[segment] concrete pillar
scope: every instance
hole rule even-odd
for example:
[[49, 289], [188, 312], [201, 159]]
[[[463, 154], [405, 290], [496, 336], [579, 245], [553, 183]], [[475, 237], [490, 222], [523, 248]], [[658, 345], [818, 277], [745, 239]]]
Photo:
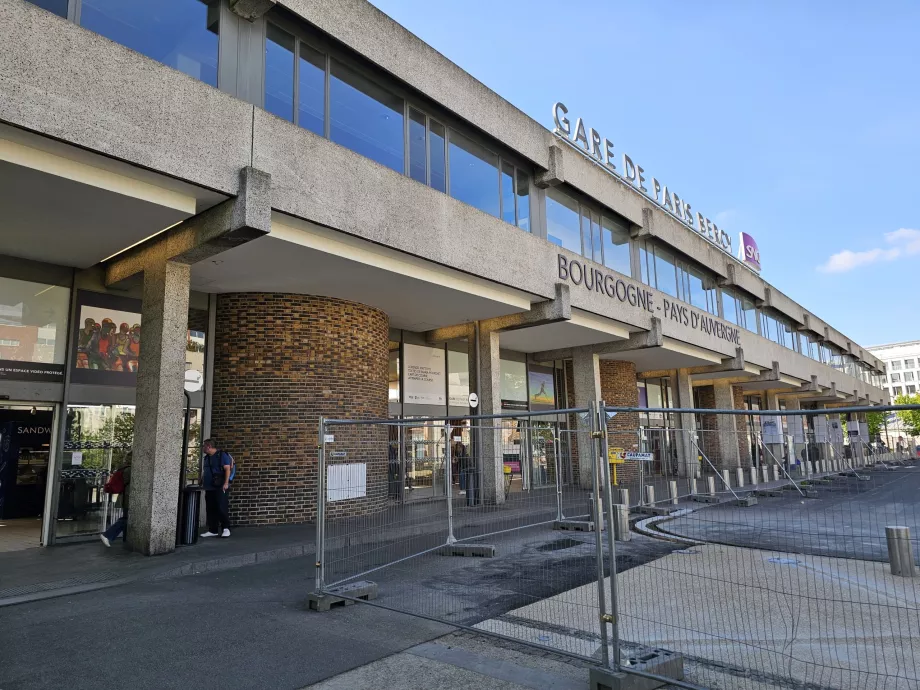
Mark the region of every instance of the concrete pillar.
[[130, 518], [128, 522], [128, 539], [132, 549], [148, 555], [164, 554], [175, 549], [179, 479], [182, 451], [182, 414], [190, 280], [190, 265], [164, 261], [146, 268], [143, 275], [143, 292], [142, 315], [143, 341], [138, 360], [132, 474], [130, 486]]
[[[715, 414], [722, 468], [731, 468], [740, 467], [739, 438], [736, 425], [736, 417], [732, 415], [716, 415]], [[733, 388], [730, 383], [717, 380], [713, 385], [715, 397], [715, 409], [734, 409], [734, 395]]]
[[[590, 348], [574, 348], [572, 354], [575, 408], [589, 408], [592, 403], [601, 399], [600, 363], [598, 355], [592, 352]], [[584, 488], [592, 488], [593, 459], [592, 448], [588, 434], [590, 429], [584, 420], [584, 415], [577, 415], [577, 453], [580, 485]]]
[[[486, 420], [481, 424], [488, 428], [481, 430], [481, 453], [480, 462], [482, 494], [483, 504], [496, 505], [504, 502], [504, 486], [502, 441], [499, 420]], [[500, 338], [499, 332], [480, 328], [479, 340], [480, 392], [480, 406], [477, 414], [486, 415], [502, 413], [501, 405]]]
[[[766, 445], [773, 457], [767, 457], [768, 464], [784, 463], [784, 443], [768, 443]], [[766, 405], [765, 409], [772, 410], [779, 410], [779, 401], [776, 391], [766, 391], [764, 398]], [[769, 417], [775, 420], [778, 433], [782, 434], [782, 417], [778, 416], [773, 417]]]
[[[695, 476], [699, 468], [699, 460], [696, 445], [696, 420], [694, 415], [689, 413], [682, 413], [679, 420], [681, 429], [677, 436], [678, 472], [680, 477], [690, 477]], [[677, 399], [677, 405], [681, 408], [693, 408], [693, 388], [690, 376], [686, 369], [679, 369], [675, 378]]]

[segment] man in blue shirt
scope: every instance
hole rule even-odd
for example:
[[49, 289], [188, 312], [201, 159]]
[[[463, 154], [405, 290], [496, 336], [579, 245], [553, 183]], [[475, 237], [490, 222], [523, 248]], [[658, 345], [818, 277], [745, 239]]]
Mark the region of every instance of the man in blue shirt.
[[202, 449], [204, 453], [202, 470], [203, 486], [205, 490], [205, 496], [208, 530], [201, 537], [230, 537], [230, 531], [228, 493], [235, 469], [233, 459], [230, 454], [217, 448], [213, 440], [208, 439], [203, 442]]

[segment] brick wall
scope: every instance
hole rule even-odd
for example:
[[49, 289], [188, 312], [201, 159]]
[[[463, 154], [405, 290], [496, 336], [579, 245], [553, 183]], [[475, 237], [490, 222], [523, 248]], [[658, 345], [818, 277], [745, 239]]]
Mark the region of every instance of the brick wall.
[[[626, 361], [600, 360], [600, 371], [601, 391], [606, 406], [636, 407], [639, 403], [635, 363]], [[639, 424], [639, 412], [620, 412], [608, 421], [608, 447], [620, 447], [627, 451], [639, 450], [637, 431]], [[638, 462], [627, 462], [617, 466], [618, 482], [638, 480]]]
[[[740, 462], [740, 466], [744, 468], [749, 468], [752, 466], [751, 443], [749, 424], [750, 416], [739, 415], [735, 417], [736, 428], [738, 439], [738, 443]], [[741, 410], [745, 409], [744, 398], [744, 390], [737, 386], [733, 386], [733, 408], [737, 410]]]
[[[700, 414], [699, 438], [700, 449], [717, 469], [722, 467], [722, 456], [719, 441], [717, 422], [717, 416], [713, 414]], [[698, 398], [699, 407], [709, 409], [715, 408], [715, 391], [712, 385], [693, 388]], [[702, 459], [702, 468], [704, 473], [713, 471], [706, 461]]]
[[[211, 436], [235, 457], [238, 472], [231, 494], [231, 520], [236, 524], [298, 523], [315, 519], [318, 417], [349, 418], [387, 418], [388, 408], [388, 316], [377, 309], [339, 299], [274, 293], [243, 293], [218, 295]], [[347, 453], [341, 460], [329, 457], [328, 462], [367, 463], [367, 497], [330, 502], [327, 509], [331, 515], [358, 514], [376, 511], [386, 505], [387, 437], [384, 427], [339, 427], [333, 430], [336, 441], [329, 449]]]

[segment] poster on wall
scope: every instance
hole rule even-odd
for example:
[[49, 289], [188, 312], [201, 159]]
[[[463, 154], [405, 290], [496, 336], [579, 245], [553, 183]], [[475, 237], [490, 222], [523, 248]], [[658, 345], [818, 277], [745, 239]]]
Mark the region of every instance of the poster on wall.
[[529, 380], [530, 402], [532, 410], [548, 410], [555, 408], [554, 371], [552, 368], [535, 365], [531, 365], [528, 372]]
[[131, 386], [135, 386], [141, 338], [141, 301], [133, 298], [83, 291], [78, 291], [77, 298], [74, 342], [76, 349], [72, 362], [71, 380], [75, 383]]
[[404, 344], [405, 380], [406, 393], [404, 399], [406, 403], [419, 404], [446, 405], [446, 378], [445, 353], [444, 348], [434, 348], [409, 344]]

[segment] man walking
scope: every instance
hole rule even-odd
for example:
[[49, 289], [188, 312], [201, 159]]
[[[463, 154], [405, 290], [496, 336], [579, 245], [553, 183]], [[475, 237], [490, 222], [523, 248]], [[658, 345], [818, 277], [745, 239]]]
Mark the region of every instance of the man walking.
[[230, 454], [217, 448], [213, 440], [208, 439], [203, 442], [202, 448], [205, 454], [203, 461], [202, 476], [205, 495], [208, 531], [200, 535], [204, 537], [230, 537], [228, 492], [235, 473], [235, 463]]

